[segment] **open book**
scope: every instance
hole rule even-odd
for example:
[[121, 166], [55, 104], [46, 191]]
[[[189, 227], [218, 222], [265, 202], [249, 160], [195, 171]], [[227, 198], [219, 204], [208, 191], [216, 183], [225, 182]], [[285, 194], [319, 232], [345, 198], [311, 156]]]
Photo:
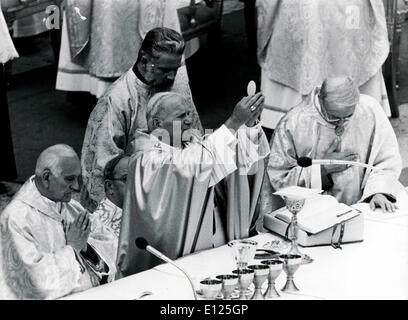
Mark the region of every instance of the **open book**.
[[[299, 229], [312, 234], [315, 234], [332, 227], [337, 224], [350, 219], [360, 214], [359, 211], [345, 204], [337, 202], [337, 199], [332, 196], [328, 195], [315, 194], [308, 197], [305, 202], [304, 206], [301, 211], [297, 215], [298, 225]], [[277, 210], [273, 213], [276, 218], [288, 223], [292, 220], [292, 214], [284, 207]]]

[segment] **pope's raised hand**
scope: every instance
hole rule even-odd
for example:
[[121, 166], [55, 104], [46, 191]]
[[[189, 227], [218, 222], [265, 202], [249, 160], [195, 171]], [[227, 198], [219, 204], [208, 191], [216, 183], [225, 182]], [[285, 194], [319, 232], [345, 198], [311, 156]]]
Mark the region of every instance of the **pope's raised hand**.
[[254, 95], [245, 97], [240, 100], [235, 107], [230, 117], [225, 124], [228, 128], [235, 130], [235, 131], [239, 129], [239, 127], [246, 123], [248, 123], [259, 117], [259, 115], [262, 110], [264, 98], [261, 92]]

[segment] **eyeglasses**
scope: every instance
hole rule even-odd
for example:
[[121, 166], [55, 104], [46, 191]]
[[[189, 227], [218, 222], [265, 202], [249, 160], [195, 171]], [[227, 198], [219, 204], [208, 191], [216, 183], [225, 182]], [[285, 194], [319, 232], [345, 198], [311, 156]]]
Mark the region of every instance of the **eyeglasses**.
[[353, 115], [352, 113], [351, 115], [344, 117], [335, 117], [335, 119], [331, 119], [329, 116], [329, 115], [325, 109], [323, 108], [321, 108], [325, 120], [330, 123], [343, 123], [349, 120]]
[[[339, 124], [341, 125], [350, 120], [354, 113], [346, 117], [335, 117], [335, 119], [330, 119], [329, 115], [324, 107], [323, 107], [318, 108], [315, 102], [314, 105], [319, 114], [328, 122], [334, 124]], [[315, 100], [318, 96], [318, 95], [317, 93], [315, 96]]]
[[[319, 109], [316, 104], [317, 103], [314, 103], [315, 107], [319, 113], [327, 122], [336, 124], [338, 123], [342, 124], [347, 121], [350, 120], [354, 113], [351, 114], [351, 115], [344, 117], [339, 117], [333, 116], [328, 114], [326, 109], [325, 109], [321, 104]], [[320, 91], [319, 91], [315, 94], [314, 99], [320, 98], [319, 99], [323, 100], [323, 98]], [[330, 117], [334, 117], [335, 119], [330, 118]]]

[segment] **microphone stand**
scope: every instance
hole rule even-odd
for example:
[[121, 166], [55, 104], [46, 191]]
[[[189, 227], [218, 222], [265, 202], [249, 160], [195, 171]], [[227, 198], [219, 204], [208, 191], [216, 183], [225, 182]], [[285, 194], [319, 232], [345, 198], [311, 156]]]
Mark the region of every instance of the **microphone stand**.
[[161, 260], [166, 262], [172, 265], [179, 270], [185, 275], [189, 282], [191, 286], [195, 300], [197, 300], [197, 297], [193, 282], [188, 274], [184, 269], [179, 266], [172, 260], [168, 257], [149, 245], [145, 239], [139, 239], [144, 241], [144, 244], [143, 242], [138, 244], [138, 238], [136, 241], [136, 245], [141, 249], [143, 249], [149, 252], [160, 259]]
[[195, 301], [196, 299], [197, 301], [197, 297], [193, 282], [192, 281], [190, 277], [184, 269], [179, 266], [176, 265], [173, 261], [169, 259], [170, 260], [166, 261], [178, 269], [185, 275], [189, 282], [191, 286], [193, 293]]

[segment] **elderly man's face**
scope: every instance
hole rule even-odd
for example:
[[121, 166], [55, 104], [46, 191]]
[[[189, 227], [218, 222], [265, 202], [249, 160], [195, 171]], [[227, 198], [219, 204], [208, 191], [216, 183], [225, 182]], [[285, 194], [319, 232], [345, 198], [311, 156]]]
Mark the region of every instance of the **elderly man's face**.
[[48, 190], [51, 200], [58, 202], [69, 202], [71, 199], [73, 191], [79, 192], [79, 182], [78, 180], [81, 173], [80, 162], [78, 158], [73, 156], [74, 157], [67, 157], [60, 160], [61, 175], [55, 175], [51, 173], [48, 180]]
[[191, 128], [192, 124], [192, 116], [190, 111], [184, 99], [180, 97], [176, 96], [171, 96], [173, 97], [168, 97], [163, 105], [165, 108], [161, 114], [162, 121], [161, 124], [161, 128], [166, 130], [170, 137], [170, 142], [173, 143], [177, 139], [177, 141], [182, 142], [183, 132]]
[[178, 69], [181, 65], [182, 55], [178, 55], [162, 53], [157, 57], [149, 57], [148, 60], [149, 61], [146, 66], [146, 70], [147, 74], [145, 78], [150, 79], [150, 85], [163, 89], [170, 87], [174, 82]]
[[324, 113], [328, 121], [335, 123], [348, 120], [354, 113], [356, 106], [356, 105], [347, 106], [341, 105], [339, 105], [334, 102], [330, 101], [331, 102], [324, 101], [323, 104]]
[[123, 208], [123, 204], [128, 171], [128, 164], [129, 158], [125, 157], [120, 160], [116, 165], [113, 171], [113, 179], [108, 180], [104, 183], [106, 183], [106, 194], [109, 200], [113, 202], [113, 203], [120, 208]]

